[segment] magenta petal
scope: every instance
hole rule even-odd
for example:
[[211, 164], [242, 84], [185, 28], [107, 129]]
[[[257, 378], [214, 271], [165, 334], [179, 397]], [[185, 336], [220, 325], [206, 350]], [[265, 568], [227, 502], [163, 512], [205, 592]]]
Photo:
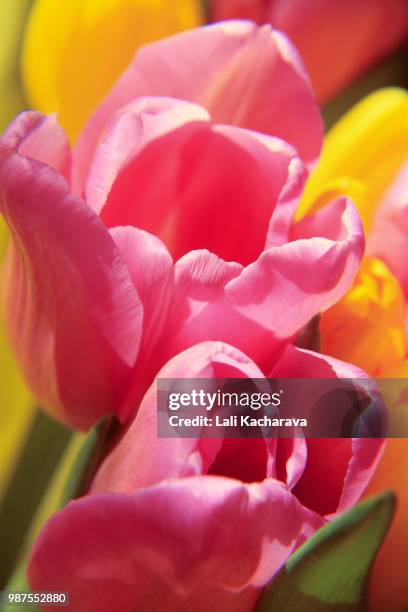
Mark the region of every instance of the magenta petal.
[[65, 132], [58, 123], [55, 115], [46, 116], [39, 112], [27, 111], [18, 115], [5, 131], [1, 139], [1, 150], [16, 151], [21, 155], [44, 163], [59, 172], [68, 180], [71, 167], [71, 155], [70, 146]]
[[51, 519], [42, 531], [32, 552], [28, 573], [31, 587], [36, 590], [70, 591], [71, 603], [75, 610], [126, 611], [140, 610], [161, 611], [166, 601], [166, 611], [194, 610], [202, 612], [214, 609], [242, 612], [252, 609], [261, 588], [276, 572], [298, 544], [322, 525], [323, 520], [301, 506], [284, 485], [270, 479], [260, 484], [246, 485], [233, 480], [216, 477], [197, 477], [174, 481], [167, 481], [132, 495], [116, 494], [98, 494], [73, 502]]
[[253, 359], [257, 349], [271, 334], [265, 334], [258, 322], [247, 322], [235, 312], [234, 304], [229, 302], [226, 297], [226, 290], [231, 280], [239, 277], [243, 269], [238, 263], [224, 261], [208, 251], [192, 251], [175, 264], [175, 292], [166, 324], [166, 335], [157, 348], [156, 357], [158, 365], [156, 371], [174, 355], [197, 343], [209, 340], [225, 342], [237, 347]]
[[334, 203], [330, 210], [332, 223], [326, 228], [324, 223], [315, 223], [312, 231], [299, 232], [299, 239], [281, 246], [268, 248], [256, 262], [245, 269], [242, 274], [230, 282], [226, 288], [226, 296], [229, 301], [234, 303], [237, 311], [250, 320], [259, 321], [278, 338], [287, 338], [296, 332], [318, 312], [327, 308], [340, 298], [351, 284], [357, 271], [364, 249], [364, 237], [360, 219], [355, 207], [349, 202], [344, 200]]
[[[205, 120], [205, 111], [194, 105], [180, 102], [175, 108], [152, 115], [133, 115], [128, 111], [120, 116], [111, 132], [103, 138], [97, 149], [87, 187], [87, 201], [98, 210], [103, 201], [102, 218], [106, 226], [129, 225], [141, 228], [160, 237], [166, 243], [175, 260], [194, 249], [205, 248], [225, 259], [247, 264], [256, 259], [264, 248], [270, 220], [276, 206], [285, 207], [280, 198], [295, 200], [294, 192], [287, 196], [294, 181], [299, 184], [299, 180], [293, 176], [292, 165], [296, 162], [304, 170], [293, 149], [283, 141], [235, 127], [214, 125]], [[141, 134], [130, 139], [134, 146], [130, 148], [128, 139], [133, 125], [134, 131], [142, 130]], [[296, 196], [301, 195], [298, 187]]]
[[266, 247], [277, 246], [284, 244], [289, 241], [293, 226], [295, 213], [302, 195], [308, 175], [306, 168], [298, 158], [294, 157], [289, 162], [287, 180], [285, 186], [280, 194], [269, 225], [266, 241]]
[[[139, 98], [126, 106], [114, 117], [110, 125], [106, 129], [96, 149], [90, 167], [82, 169], [86, 174], [85, 193], [86, 202], [99, 214], [105, 204], [110, 191], [119, 173], [151, 142], [182, 126], [195, 122], [208, 122], [210, 118], [207, 112], [202, 107], [186, 102], [173, 99], [155, 97], [157, 98]], [[82, 183], [81, 168], [75, 166], [74, 190], [81, 196], [83, 187]], [[133, 195], [131, 191], [128, 195], [126, 204], [128, 208]], [[133, 189], [139, 192], [140, 188], [136, 180]], [[124, 224], [123, 220], [114, 224]], [[156, 172], [153, 180], [157, 181]], [[120, 216], [120, 212], [115, 215]]]
[[[103, 492], [107, 491], [128, 492], [157, 483], [161, 480], [172, 477], [183, 477], [205, 473], [215, 458], [222, 444], [222, 440], [203, 438], [157, 438], [157, 386], [155, 381], [148, 390], [141, 403], [137, 416], [109, 454], [98, 471], [92, 485], [92, 492]], [[165, 365], [157, 375], [160, 378], [247, 378], [256, 379], [263, 378], [264, 374], [249, 358], [236, 348], [219, 342], [202, 342], [177, 355]], [[275, 451], [270, 444], [269, 455]], [[134, 405], [135, 401], [129, 400], [130, 406]]]
[[133, 227], [116, 227], [109, 231], [127, 267], [133, 283], [143, 307], [143, 339], [142, 344], [143, 358], [148, 359], [146, 351], [151, 351], [155, 345], [162, 332], [173, 290], [173, 261], [164, 244], [155, 236]]
[[[252, 264], [244, 268], [234, 263], [228, 263], [205, 251], [192, 252], [177, 262], [175, 270], [176, 276], [176, 288], [174, 300], [169, 312], [165, 340], [158, 348], [159, 367], [175, 354], [191, 345], [204, 340], [219, 340], [235, 346], [252, 358], [262, 369], [270, 369], [282, 350], [285, 342], [289, 339], [316, 314], [331, 305], [344, 294], [356, 274], [363, 251], [364, 241], [360, 219], [354, 205], [342, 199], [332, 205], [313, 220], [313, 227], [318, 237], [302, 238], [286, 244], [269, 248]], [[324, 236], [324, 226], [321, 215], [330, 217], [328, 236]], [[310, 228], [298, 226], [297, 231], [312, 234]]]
[[[329, 515], [348, 509], [359, 500], [374, 473], [382, 454], [384, 444], [384, 440], [363, 438], [359, 439], [331, 439], [307, 439], [307, 460], [305, 469], [293, 492], [303, 504], [321, 515]], [[363, 371], [354, 366], [324, 355], [289, 346], [270, 374], [272, 377], [307, 378], [343, 378], [360, 379], [369, 377]]]
[[10, 153], [0, 165], [1, 211], [11, 231], [13, 242], [9, 256], [7, 274], [7, 317], [12, 340], [26, 378], [43, 407], [56, 417], [74, 427], [87, 429], [101, 416], [118, 410], [128, 377], [137, 357], [141, 336], [143, 309], [127, 269], [109, 233], [87, 205], [70, 194], [65, 180], [52, 169], [39, 162]]
[[406, 255], [408, 248], [408, 161], [401, 169], [383, 200], [375, 216], [373, 226], [368, 237], [367, 248], [368, 254], [379, 258], [386, 262], [390, 269], [397, 277], [404, 291], [406, 298], [408, 298], [408, 263]]
[[136, 98], [143, 96], [166, 96], [195, 102], [207, 108], [216, 123], [232, 124], [280, 137], [294, 145], [302, 158], [309, 163], [317, 158], [322, 144], [322, 120], [303, 66], [294, 48], [286, 37], [267, 26], [259, 27], [248, 21], [231, 21], [201, 28], [148, 45], [138, 52], [129, 68], [125, 71], [86, 127], [78, 142], [75, 158], [81, 168], [88, 166], [98, 139], [114, 114], [122, 107]]
[[276, 477], [285, 482], [290, 489], [294, 487], [300, 479], [305, 469], [307, 461], [307, 443], [305, 439], [301, 437], [295, 438], [282, 438], [278, 439], [276, 450]]

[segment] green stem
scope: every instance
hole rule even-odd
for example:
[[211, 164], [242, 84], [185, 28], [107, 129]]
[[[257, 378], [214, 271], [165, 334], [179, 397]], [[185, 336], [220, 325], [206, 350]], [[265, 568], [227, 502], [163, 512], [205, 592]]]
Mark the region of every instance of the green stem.
[[43, 496], [49, 482], [70, 439], [72, 432], [49, 418], [39, 410], [35, 416], [25, 444], [0, 506], [0, 534], [1, 548], [0, 571], [0, 588], [4, 588], [18, 561], [29, 528], [37, 507]]
[[102, 418], [96, 426], [88, 433], [86, 438], [71, 469], [70, 474], [65, 485], [60, 503], [61, 508], [71, 500], [78, 498], [86, 493], [98, 468], [109, 449], [109, 445], [115, 435], [120, 429], [120, 425], [116, 418], [111, 416]]

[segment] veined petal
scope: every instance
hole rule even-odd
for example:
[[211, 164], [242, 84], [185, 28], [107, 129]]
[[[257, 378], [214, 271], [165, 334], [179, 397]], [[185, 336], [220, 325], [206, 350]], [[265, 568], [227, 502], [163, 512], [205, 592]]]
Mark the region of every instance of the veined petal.
[[[170, 98], [154, 97], [156, 98], [139, 98], [121, 109], [107, 128], [98, 145], [84, 187], [80, 182], [80, 168], [74, 166], [74, 191], [81, 195], [85, 186], [85, 198], [88, 204], [99, 214], [105, 205], [111, 189], [119, 175], [140, 153], [149, 143], [166, 135], [189, 123], [208, 122], [210, 118], [207, 111], [198, 105]], [[130, 207], [130, 203], [126, 201], [122, 206]], [[135, 189], [139, 192], [139, 185], [134, 184]], [[157, 180], [156, 175], [152, 180]]]
[[4, 132], [1, 141], [0, 156], [5, 155], [14, 150], [21, 155], [41, 162], [52, 168], [69, 180], [71, 165], [71, 150], [65, 133], [57, 121], [55, 115], [48, 116], [35, 111], [26, 111], [17, 116]]
[[[297, 545], [323, 524], [322, 519], [301, 506], [284, 485], [273, 480], [247, 485], [231, 479], [206, 476], [164, 482], [131, 495], [117, 494], [96, 494], [71, 503], [48, 522], [39, 537], [32, 553], [28, 572], [31, 587], [36, 590], [69, 590], [72, 604], [79, 611], [92, 608], [107, 612], [117, 607], [124, 612], [146, 608], [147, 601], [151, 612], [161, 611], [165, 600], [167, 610], [174, 612], [184, 609], [192, 609], [203, 612], [211, 608], [243, 612], [253, 607], [261, 588], [277, 571]], [[61, 564], [61, 546], [64, 551], [64, 560]]]
[[128, 67], [87, 125], [79, 140], [76, 149], [76, 161], [82, 169], [88, 165], [94, 149], [105, 127], [120, 108], [140, 96], [166, 96], [195, 102], [207, 108], [215, 122], [236, 125], [279, 137], [295, 146], [303, 160], [310, 163], [318, 157], [322, 143], [322, 124], [318, 108], [314, 100], [308, 79], [298, 55], [286, 37], [267, 26], [259, 28], [254, 23], [242, 21], [230, 21], [195, 30], [146, 46], [137, 53], [132, 64]]
[[364, 240], [358, 214], [351, 203], [343, 198], [294, 228], [294, 241], [282, 245], [269, 248], [256, 261], [245, 268], [233, 263], [228, 263], [205, 251], [191, 252], [175, 264], [175, 297], [169, 313], [165, 337], [156, 350], [161, 365], [178, 352], [202, 340], [219, 340], [236, 346], [250, 357], [263, 369], [271, 368], [288, 340], [316, 314], [332, 305], [343, 295], [354, 279], [364, 249]]
[[[164, 244], [155, 236], [133, 227], [117, 227], [109, 230], [126, 266], [143, 308], [143, 332], [136, 367], [132, 380], [135, 385], [142, 380], [145, 372], [149, 370], [151, 355], [154, 351], [157, 343], [163, 334], [168, 312], [174, 289], [174, 267], [172, 259]], [[121, 414], [127, 411], [122, 408]]]
[[[275, 209], [289, 208], [288, 199], [294, 204], [299, 197], [305, 177], [305, 169], [292, 148], [281, 140], [239, 128], [212, 124], [205, 110], [189, 103], [152, 99], [139, 102], [123, 114], [97, 148], [86, 190], [89, 204], [99, 211], [105, 226], [130, 225], [143, 229], [160, 237], [166, 244], [176, 260], [193, 249], [206, 248], [224, 259], [238, 261], [245, 264], [255, 260], [264, 249], [270, 221]], [[133, 125], [137, 135], [129, 140]], [[142, 105], [147, 105], [146, 112], [137, 112]]]
[[66, 181], [51, 168], [38, 161], [10, 152], [2, 158], [0, 169], [1, 211], [11, 231], [13, 239], [5, 277], [8, 325], [15, 350], [29, 385], [41, 403], [51, 414], [74, 427], [87, 428], [96, 422], [100, 416], [117, 411], [130, 372], [136, 360], [141, 337], [142, 306], [127, 269], [109, 233], [87, 205], [69, 193]]

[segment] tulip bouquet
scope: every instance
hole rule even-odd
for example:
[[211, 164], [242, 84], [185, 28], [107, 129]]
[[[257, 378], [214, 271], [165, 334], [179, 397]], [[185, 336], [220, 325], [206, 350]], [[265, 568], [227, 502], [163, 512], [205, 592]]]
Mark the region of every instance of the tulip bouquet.
[[[408, 557], [403, 539], [408, 527], [408, 497], [404, 483], [408, 461], [408, 440], [373, 437], [205, 437], [158, 437], [158, 379], [355, 379], [408, 378], [406, 307], [408, 296], [408, 93], [400, 87], [381, 88], [360, 100], [326, 134], [320, 107], [370, 66], [404, 44], [408, 31], [407, 0], [304, 1], [213, 0], [204, 4], [191, 0], [81, 0], [34, 0], [13, 23], [22, 70], [20, 80], [8, 64], [22, 102], [11, 101], [16, 117], [5, 116], [0, 143], [0, 212], [5, 245], [2, 279], [4, 325], [16, 362], [2, 345], [3, 431], [0, 438], [11, 474], [2, 474], [0, 526], [7, 538], [1, 572], [10, 603], [45, 608], [63, 602], [75, 611], [210, 612], [372, 610], [397, 612], [408, 609], [408, 589], [404, 569]], [[65, 600], [41, 598], [47, 593], [64, 594]], [[367, 490], [374, 495], [358, 503]], [[5, 80], [3, 98], [11, 90]]]

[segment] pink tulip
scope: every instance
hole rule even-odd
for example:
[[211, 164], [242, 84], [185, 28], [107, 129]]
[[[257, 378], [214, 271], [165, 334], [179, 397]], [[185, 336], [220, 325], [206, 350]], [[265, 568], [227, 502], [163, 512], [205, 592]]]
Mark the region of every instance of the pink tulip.
[[[0, 140], [0, 209], [14, 236], [6, 274], [7, 318], [15, 350], [31, 388], [49, 414], [76, 428], [88, 428], [103, 414], [116, 413], [123, 422], [130, 417], [159, 369], [175, 354], [202, 340], [218, 340], [233, 344], [266, 369], [303, 325], [320, 310], [328, 308], [346, 291], [356, 272], [364, 247], [363, 229], [353, 204], [341, 197], [317, 214], [294, 225], [292, 218], [308, 172], [292, 146], [277, 138], [239, 127], [214, 122], [220, 120], [280, 133], [298, 147], [308, 164], [321, 147], [321, 121], [295, 53], [285, 38], [269, 29], [238, 22], [203, 29], [151, 45], [142, 50], [87, 126], [73, 154], [55, 118], [31, 112], [19, 116]], [[193, 102], [164, 97], [136, 97], [149, 92], [202, 100], [209, 110]]]
[[403, 43], [408, 34], [408, 3], [404, 0], [232, 0], [210, 0], [211, 16], [213, 21], [242, 18], [251, 19], [260, 24], [269, 23], [286, 33], [296, 45], [306, 65], [319, 100], [324, 103], [340, 91], [362, 72]]
[[378, 257], [385, 261], [393, 273], [399, 279], [408, 302], [408, 264], [406, 255], [408, 248], [408, 160], [403, 166], [382, 200], [374, 217], [373, 227], [370, 232], [367, 247], [368, 254]]
[[[122, 611], [147, 610], [151, 612], [193, 610], [251, 611], [262, 590], [297, 546], [336, 513], [353, 505], [362, 493], [380, 458], [382, 444], [381, 440], [223, 439], [157, 438], [156, 384], [152, 384], [143, 400], [138, 415], [118, 440], [97, 473], [88, 495], [71, 503], [47, 522], [33, 548], [28, 571], [30, 585], [35, 590], [69, 591], [74, 610]], [[261, 378], [264, 374], [253, 361], [235, 347], [218, 342], [206, 342], [193, 347], [172, 359], [160, 373], [161, 378], [206, 377]], [[362, 377], [358, 369], [333, 359], [289, 346], [268, 372], [270, 376]]]
[[216, 123], [235, 125], [279, 137], [293, 145], [306, 163], [312, 163], [318, 156], [322, 147], [323, 129], [321, 117], [303, 64], [294, 47], [286, 37], [268, 26], [258, 27], [253, 23], [244, 21], [232, 21], [193, 30], [146, 46], [140, 50], [88, 123], [79, 139], [75, 152], [74, 186], [80, 193], [85, 184], [97, 142], [106, 126], [119, 110], [141, 96], [162, 96], [180, 99], [196, 103], [206, 108]]

